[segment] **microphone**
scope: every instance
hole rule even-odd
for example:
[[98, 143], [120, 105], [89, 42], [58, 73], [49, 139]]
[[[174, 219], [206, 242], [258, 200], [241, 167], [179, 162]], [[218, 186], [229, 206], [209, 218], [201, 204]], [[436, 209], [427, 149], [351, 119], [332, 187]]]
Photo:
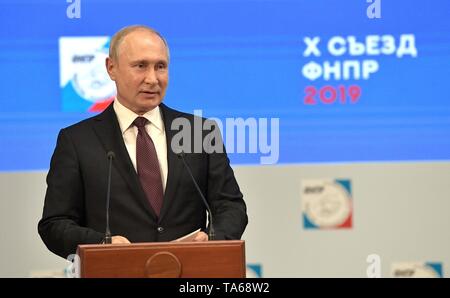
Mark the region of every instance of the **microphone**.
[[189, 167], [184, 158], [185, 154], [186, 153], [182, 152], [178, 154], [177, 153], [178, 158], [182, 160], [183, 164], [192, 180], [197, 190], [200, 195], [203, 202], [208, 212], [209, 218], [208, 217], [209, 225], [209, 231], [208, 236], [209, 240], [214, 240], [215, 238], [215, 233], [213, 225], [213, 216], [209, 205], [195, 179]]
[[109, 151], [107, 154], [107, 158], [109, 162], [108, 171], [107, 193], [106, 200], [106, 228], [104, 242], [106, 244], [110, 244], [112, 243], [112, 239], [109, 224], [109, 212], [110, 198], [111, 182], [111, 178], [112, 162], [115, 157], [115, 155], [113, 151]]

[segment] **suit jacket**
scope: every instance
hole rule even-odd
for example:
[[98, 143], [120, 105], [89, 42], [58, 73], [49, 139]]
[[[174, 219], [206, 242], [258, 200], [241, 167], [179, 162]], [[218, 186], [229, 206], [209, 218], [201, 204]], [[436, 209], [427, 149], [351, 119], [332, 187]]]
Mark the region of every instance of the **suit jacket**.
[[[167, 143], [168, 175], [163, 205], [158, 219], [148, 202], [126, 148], [112, 103], [104, 112], [60, 131], [47, 178], [47, 189], [42, 218], [38, 225], [39, 234], [49, 250], [64, 258], [76, 251], [77, 245], [102, 243], [106, 222], [106, 202], [108, 161], [106, 155], [110, 150], [116, 154], [113, 161], [110, 209], [110, 226], [112, 235], [121, 235], [134, 242], [170, 241], [200, 228], [206, 232], [206, 209], [186, 169], [179, 158], [171, 148], [172, 139], [179, 130], [172, 130], [171, 125], [174, 119], [182, 116], [193, 125], [195, 116], [175, 111], [162, 104], [160, 105], [166, 132]], [[212, 209], [217, 240], [240, 239], [248, 222], [245, 203], [229, 163], [226, 153], [207, 153], [203, 148], [201, 153], [187, 153], [185, 158], [195, 178]]]

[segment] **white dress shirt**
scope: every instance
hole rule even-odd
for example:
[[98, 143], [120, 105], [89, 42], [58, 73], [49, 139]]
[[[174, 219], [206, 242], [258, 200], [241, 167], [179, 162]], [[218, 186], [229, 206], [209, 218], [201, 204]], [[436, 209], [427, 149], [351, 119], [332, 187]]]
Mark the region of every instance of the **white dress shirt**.
[[[168, 169], [167, 154], [167, 145], [164, 124], [159, 107], [159, 106], [141, 116], [144, 117], [149, 121], [146, 125], [145, 128], [147, 132], [150, 136], [155, 146], [159, 163], [163, 187], [163, 191], [165, 191], [167, 180]], [[130, 110], [119, 102], [116, 97], [113, 104], [113, 107], [117, 116], [124, 142], [134, 167], [137, 172], [136, 157], [136, 141], [138, 132], [138, 128], [132, 124], [133, 122], [139, 115]]]

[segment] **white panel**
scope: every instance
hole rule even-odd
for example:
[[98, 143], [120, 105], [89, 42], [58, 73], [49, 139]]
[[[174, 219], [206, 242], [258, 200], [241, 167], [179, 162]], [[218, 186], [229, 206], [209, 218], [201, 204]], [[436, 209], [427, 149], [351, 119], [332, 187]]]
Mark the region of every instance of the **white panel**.
[[[450, 238], [448, 232], [450, 225], [450, 163], [416, 163], [372, 164], [340, 164], [236, 167], [235, 172], [248, 206], [249, 224], [245, 233], [247, 262], [251, 264], [261, 264], [263, 277], [365, 277], [368, 264], [365, 260], [369, 254], [377, 254], [381, 257], [382, 277], [389, 277], [392, 262], [413, 261], [430, 261], [443, 262], [445, 277], [449, 271], [450, 255]], [[0, 173], [0, 187], [3, 191], [0, 206], [0, 217], [2, 252], [0, 259], [0, 277], [10, 277], [56, 275], [62, 274], [66, 264], [64, 260], [54, 255], [47, 250], [37, 233], [37, 223], [41, 215], [46, 185], [44, 172], [26, 173]], [[318, 179], [323, 178], [351, 178], [354, 207], [353, 228], [344, 230], [304, 230], [301, 216], [300, 183], [302, 179]]]

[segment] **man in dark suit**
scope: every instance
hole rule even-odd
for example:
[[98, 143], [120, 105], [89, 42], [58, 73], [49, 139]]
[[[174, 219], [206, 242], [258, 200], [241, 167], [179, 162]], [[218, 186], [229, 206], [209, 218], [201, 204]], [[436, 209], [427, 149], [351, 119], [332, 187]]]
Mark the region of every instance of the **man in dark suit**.
[[[113, 236], [112, 243], [170, 241], [201, 228], [194, 241], [208, 241], [206, 209], [196, 188], [174, 147], [177, 131], [172, 128], [179, 119], [185, 119], [184, 123], [192, 124], [199, 119], [191, 115], [172, 110], [162, 103], [168, 83], [169, 52], [166, 42], [159, 33], [145, 26], [130, 26], [120, 31], [111, 39], [109, 56], [106, 61], [106, 67], [111, 79], [116, 82], [117, 96], [113, 103], [102, 113], [60, 131], [47, 178], [47, 189], [42, 219], [38, 225], [39, 234], [48, 248], [56, 254], [64, 258], [76, 252], [77, 244], [103, 243], [106, 222], [106, 202], [108, 166], [107, 153], [113, 151], [115, 156], [113, 160], [110, 211], [110, 225]], [[200, 152], [188, 152], [184, 157], [211, 208], [214, 218], [216, 240], [240, 239], [248, 222], [245, 203], [225, 152], [220, 150], [212, 152], [203, 146]], [[208, 131], [201, 130], [202, 143], [212, 134]], [[220, 136], [210, 143], [223, 148]], [[217, 126], [209, 125], [211, 132], [218, 132]], [[207, 123], [203, 118], [200, 123]]]

